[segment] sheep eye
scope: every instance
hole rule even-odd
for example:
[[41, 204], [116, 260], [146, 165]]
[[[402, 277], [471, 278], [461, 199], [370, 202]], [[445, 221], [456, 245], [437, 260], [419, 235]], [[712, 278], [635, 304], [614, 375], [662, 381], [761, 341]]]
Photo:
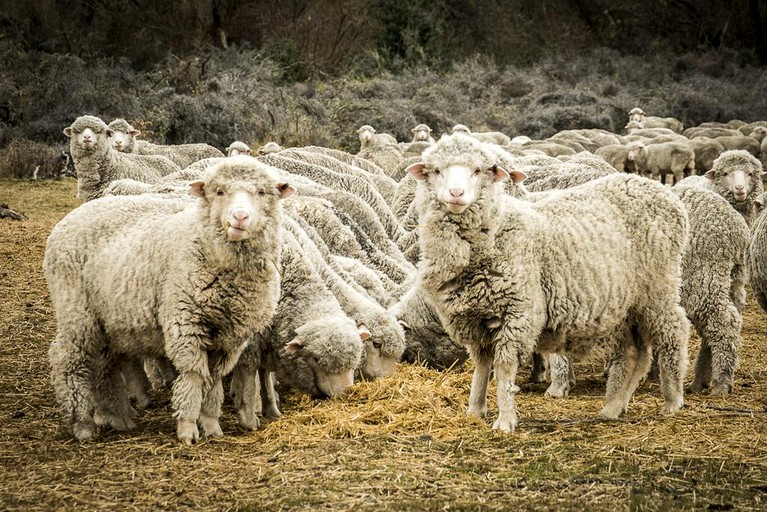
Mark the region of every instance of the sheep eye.
[[216, 191], [216, 195], [219, 196], [223, 196], [224, 194], [223, 190], [220, 189]]
[[474, 175], [479, 175], [481, 171], [479, 168], [478, 168], [474, 170]]
[[435, 175], [440, 175], [441, 173], [439, 169], [434, 169], [434, 171], [433, 171]]
[[381, 341], [373, 341], [372, 346], [373, 344], [373, 347], [380, 350], [382, 346], [382, 345]]
[[256, 193], [260, 196], [261, 196], [265, 195], [265, 191], [264, 190], [260, 190]]

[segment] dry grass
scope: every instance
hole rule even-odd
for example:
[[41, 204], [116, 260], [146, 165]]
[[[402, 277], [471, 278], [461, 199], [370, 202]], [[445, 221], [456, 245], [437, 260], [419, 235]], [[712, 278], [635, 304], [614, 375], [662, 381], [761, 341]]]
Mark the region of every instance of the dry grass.
[[[226, 436], [185, 449], [177, 443], [167, 393], [155, 393], [155, 404], [139, 415], [137, 430], [127, 433], [105, 432], [97, 443], [79, 444], [63, 433], [47, 374], [47, 349], [56, 329], [41, 270], [45, 239], [53, 225], [76, 204], [73, 180], [57, 182], [0, 182], [0, 201], [29, 216], [29, 222], [0, 221], [0, 467], [0, 510], [146, 510], [169, 509], [222, 510], [384, 509], [399, 510], [508, 510], [514, 508], [572, 510], [664, 510], [668, 509], [755, 510], [767, 508], [767, 447], [765, 315], [750, 301], [746, 315], [741, 367], [737, 373], [735, 393], [731, 397], [687, 396], [687, 406], [672, 419], [655, 415], [662, 402], [657, 384], [645, 383], [637, 392], [624, 421], [598, 422], [592, 420], [603, 404], [603, 386], [600, 363], [575, 365], [578, 382], [569, 398], [556, 400], [544, 398], [545, 384], [523, 384], [518, 399], [521, 423], [515, 435], [501, 435], [489, 429], [493, 418], [483, 421], [465, 416], [471, 374], [468, 368], [442, 373], [402, 364], [392, 378], [356, 385], [351, 393], [337, 400], [319, 402], [288, 396], [284, 416], [253, 433], [239, 431], [233, 412], [227, 409], [221, 421]], [[694, 356], [698, 346], [693, 336], [690, 353]]]

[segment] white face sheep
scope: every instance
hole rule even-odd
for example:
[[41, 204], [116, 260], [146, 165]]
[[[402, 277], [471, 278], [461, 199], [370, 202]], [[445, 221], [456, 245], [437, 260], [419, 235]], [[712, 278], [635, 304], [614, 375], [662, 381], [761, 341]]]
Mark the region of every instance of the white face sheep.
[[435, 143], [435, 139], [431, 136], [432, 130], [428, 125], [424, 124], [419, 124], [412, 129], [413, 137], [412, 142], [426, 142], [431, 144]]
[[494, 367], [498, 388], [498, 417], [492, 428], [511, 433], [517, 426], [515, 395], [519, 390], [515, 383], [519, 361], [537, 349], [543, 353], [569, 353], [575, 357], [613, 351], [616, 355], [607, 385], [606, 403], [599, 416], [613, 419], [625, 412], [633, 392], [650, 367], [652, 343], [658, 347], [664, 403], [661, 413], [672, 414], [683, 405], [683, 378], [686, 370], [689, 324], [679, 303], [680, 263], [689, 228], [685, 208], [669, 188], [637, 176], [615, 173], [573, 188], [548, 192], [546, 198], [532, 203], [504, 195], [503, 182], [510, 174], [499, 166], [497, 156], [472, 138], [459, 134], [442, 138], [423, 154], [423, 162], [409, 166], [409, 172], [420, 182], [418, 193], [422, 226], [419, 277], [449, 336], [466, 346], [475, 364], [468, 413], [484, 417], [490, 371]]
[[233, 141], [226, 149], [226, 156], [229, 157], [241, 155], [251, 155], [252, 152], [249, 146], [243, 142], [239, 141]]
[[202, 179], [190, 185], [197, 201], [145, 195], [102, 198], [85, 204], [69, 213], [53, 230], [48, 239], [43, 267], [57, 318], [57, 335], [49, 350], [52, 381], [67, 424], [78, 441], [94, 437], [97, 424], [107, 424], [122, 430], [134, 427], [119, 370], [125, 358], [153, 358], [167, 356], [179, 374], [173, 386], [172, 406], [178, 419], [177, 434], [180, 441], [189, 445], [199, 437], [198, 421], [207, 435], [222, 435], [218, 421], [223, 397], [221, 378], [232, 369], [249, 338], [269, 326], [277, 305], [280, 285], [279, 273], [281, 214], [280, 200], [295, 189], [276, 180], [276, 171], [250, 157], [234, 157], [207, 170]]
[[141, 133], [140, 130], [136, 129], [125, 120], [121, 118], [118, 118], [109, 123], [108, 127], [112, 131], [109, 135], [109, 140], [113, 148], [117, 151], [129, 153], [135, 152], [136, 148], [135, 143], [135, 139]]
[[395, 137], [387, 133], [377, 133], [375, 129], [369, 125], [362, 125], [357, 131], [358, 137], [360, 141], [360, 148], [361, 150], [371, 146], [386, 145], [396, 145], [397, 141]]

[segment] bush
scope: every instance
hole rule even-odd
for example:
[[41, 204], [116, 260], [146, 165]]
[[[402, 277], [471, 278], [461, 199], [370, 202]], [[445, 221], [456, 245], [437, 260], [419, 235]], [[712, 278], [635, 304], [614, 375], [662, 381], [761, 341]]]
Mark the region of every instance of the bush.
[[7, 147], [0, 149], [0, 178], [29, 179], [58, 179], [68, 173], [67, 164], [71, 161], [65, 154], [66, 150], [62, 147], [57, 147], [25, 139], [18, 139], [11, 142]]

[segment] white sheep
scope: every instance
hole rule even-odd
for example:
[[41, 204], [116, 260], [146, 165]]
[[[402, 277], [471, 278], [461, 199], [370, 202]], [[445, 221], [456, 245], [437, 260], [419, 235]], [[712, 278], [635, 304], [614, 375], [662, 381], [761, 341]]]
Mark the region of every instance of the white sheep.
[[233, 141], [226, 149], [226, 156], [229, 157], [241, 155], [251, 155], [252, 151], [250, 147], [245, 143], [241, 141]]
[[444, 137], [423, 154], [423, 162], [411, 166], [408, 171], [420, 182], [418, 194], [422, 212], [420, 278], [450, 337], [466, 345], [475, 364], [468, 413], [484, 417], [490, 369], [496, 373], [499, 416], [492, 427], [508, 433], [516, 428], [515, 381], [519, 360], [536, 349], [544, 353], [565, 351], [577, 357], [596, 351], [614, 351], [616, 360], [607, 382], [606, 403], [599, 416], [614, 419], [625, 411], [633, 392], [650, 367], [652, 343], [658, 347], [664, 403], [661, 413], [672, 414], [683, 405], [683, 379], [686, 369], [689, 325], [679, 304], [680, 263], [687, 236], [688, 223], [685, 208], [671, 190], [650, 180], [618, 173], [571, 189], [550, 192], [546, 199], [534, 202], [514, 199], [503, 194], [503, 182], [510, 174], [498, 166], [496, 156], [471, 137], [459, 135]]
[[264, 155], [268, 154], [277, 153], [283, 150], [284, 148], [274, 141], [271, 141], [259, 147], [257, 151], [258, 155]]
[[161, 155], [167, 157], [182, 169], [197, 161], [207, 158], [225, 156], [222, 152], [216, 148], [204, 143], [183, 144], [175, 145], [160, 145], [135, 138], [142, 133], [122, 118], [114, 119], [108, 126], [113, 132], [111, 138], [114, 149], [121, 152], [145, 155]]
[[685, 186], [685, 180], [673, 188], [688, 211], [690, 236], [682, 260], [681, 303], [688, 317], [702, 339], [694, 367], [695, 376], [688, 390], [696, 393], [710, 387], [712, 394], [726, 394], [732, 391], [734, 373], [738, 363], [738, 351], [741, 344], [742, 313], [745, 306], [746, 290], [746, 274], [745, 261], [749, 238], [749, 229], [744, 219], [718, 193], [695, 186]]
[[415, 126], [411, 131], [413, 133], [413, 137], [412, 142], [425, 142], [429, 144], [433, 144], [436, 142], [432, 135], [432, 129], [427, 125], [422, 123]]
[[499, 145], [506, 146], [510, 144], [511, 138], [501, 132], [494, 131], [482, 132], [473, 132], [466, 126], [462, 124], [456, 124], [451, 131], [452, 134], [461, 133], [468, 135], [482, 142], [487, 142]]
[[191, 183], [190, 192], [199, 198], [193, 202], [151, 195], [104, 198], [84, 204], [59, 221], [48, 238], [43, 268], [57, 319], [57, 334], [49, 350], [53, 386], [69, 427], [78, 441], [93, 438], [97, 422], [121, 429], [134, 427], [119, 370], [124, 357], [156, 358], [167, 356], [179, 374], [174, 384], [171, 402], [177, 419], [178, 440], [188, 445], [199, 439], [198, 421], [206, 435], [222, 435], [218, 419], [223, 398], [221, 378], [231, 370], [249, 339], [269, 326], [277, 304], [280, 285], [279, 271], [281, 216], [279, 200], [293, 193], [293, 186], [277, 182], [275, 171], [250, 157], [234, 157], [208, 170], [202, 180]]
[[664, 185], [669, 174], [673, 179], [674, 184], [695, 172], [695, 153], [686, 143], [670, 142], [646, 145], [641, 142], [634, 142], [629, 145], [628, 160], [633, 163], [637, 173], [645, 177], [659, 179]]
[[751, 237], [748, 248], [747, 261], [747, 268], [751, 286], [754, 296], [762, 311], [767, 312], [767, 216], [763, 213], [756, 218], [751, 230]]
[[369, 125], [363, 125], [357, 130], [357, 134], [360, 141], [360, 151], [371, 146], [386, 145], [397, 145], [397, 140], [393, 135], [386, 133], [377, 133], [375, 129]]
[[684, 128], [682, 122], [675, 118], [671, 117], [666, 117], [664, 118], [652, 116], [647, 116], [643, 109], [636, 107], [629, 111], [629, 122], [637, 122], [642, 124], [644, 128], [665, 128], [670, 129], [677, 133], [682, 133]]
[[108, 140], [113, 131], [99, 118], [94, 116], [86, 115], [78, 118], [62, 132], [70, 139], [70, 150], [77, 175], [77, 197], [84, 202], [100, 197], [109, 183], [115, 180], [126, 178], [148, 183], [155, 183], [163, 176], [179, 170], [178, 166], [163, 156], [145, 156], [124, 154], [112, 149]]

